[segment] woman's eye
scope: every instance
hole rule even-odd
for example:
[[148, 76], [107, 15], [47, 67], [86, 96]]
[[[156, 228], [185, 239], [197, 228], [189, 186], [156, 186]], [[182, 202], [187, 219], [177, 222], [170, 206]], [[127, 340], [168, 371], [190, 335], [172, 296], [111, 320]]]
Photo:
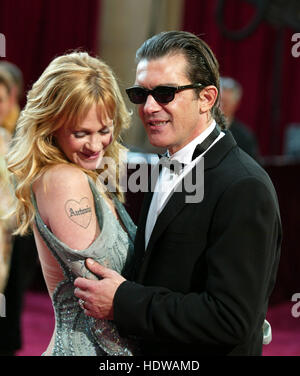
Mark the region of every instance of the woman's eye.
[[75, 138], [81, 138], [85, 136], [86, 135], [85, 132], [75, 132], [74, 134]]
[[110, 128], [109, 127], [105, 127], [100, 130], [99, 131], [100, 134], [106, 134], [110, 133]]

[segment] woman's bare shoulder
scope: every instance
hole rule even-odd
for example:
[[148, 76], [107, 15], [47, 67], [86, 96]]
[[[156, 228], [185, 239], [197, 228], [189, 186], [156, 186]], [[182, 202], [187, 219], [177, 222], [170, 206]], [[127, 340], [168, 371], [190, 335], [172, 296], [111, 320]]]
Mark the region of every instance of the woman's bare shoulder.
[[[36, 187], [36, 194], [39, 211], [44, 222], [51, 230], [55, 236], [70, 247], [79, 250], [84, 249], [91, 244], [100, 232], [95, 211], [93, 195], [88, 182], [87, 175], [80, 169], [70, 165], [58, 165], [50, 168], [42, 175]], [[78, 235], [74, 238], [74, 232]]]
[[45, 171], [38, 180], [34, 183], [33, 187], [35, 194], [42, 194], [48, 196], [54, 194], [56, 195], [65, 191], [73, 191], [78, 189], [82, 190], [84, 187], [88, 187], [88, 182], [87, 177], [83, 171], [79, 168], [75, 166], [66, 164], [57, 164], [59, 165], [52, 166]]
[[45, 172], [43, 177], [46, 183], [53, 183], [53, 182], [65, 184], [68, 183], [69, 179], [77, 181], [78, 179], [86, 181], [87, 179], [85, 173], [79, 168], [73, 165], [69, 164], [59, 164], [51, 167]]

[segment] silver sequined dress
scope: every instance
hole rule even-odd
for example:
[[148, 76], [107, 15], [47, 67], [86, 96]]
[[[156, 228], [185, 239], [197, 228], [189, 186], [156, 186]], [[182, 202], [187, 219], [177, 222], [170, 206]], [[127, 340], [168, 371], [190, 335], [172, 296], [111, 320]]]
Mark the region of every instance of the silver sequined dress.
[[99, 193], [93, 181], [88, 178], [94, 198], [96, 213], [101, 232], [97, 238], [87, 249], [78, 251], [70, 248], [59, 240], [47, 227], [40, 216], [34, 195], [32, 193], [32, 201], [36, 209], [35, 222], [38, 230], [49, 249], [62, 267], [65, 279], [59, 283], [53, 294], [52, 299], [55, 315], [55, 337], [52, 355], [67, 355], [100, 356], [110, 355], [127, 356], [135, 354], [137, 347], [135, 342], [120, 337], [116, 327], [112, 321], [95, 319], [85, 315], [79, 306], [78, 301], [74, 294], [74, 287], [73, 283], [76, 277], [80, 276], [92, 279], [99, 279], [84, 266], [85, 259], [89, 257], [94, 259], [101, 264], [114, 270], [121, 274], [126, 278], [130, 275], [130, 271], [133, 252], [133, 243], [136, 231], [136, 227], [123, 206], [119, 201], [115, 200], [116, 208], [123, 224], [127, 231], [124, 230], [109, 208], [103, 197]]

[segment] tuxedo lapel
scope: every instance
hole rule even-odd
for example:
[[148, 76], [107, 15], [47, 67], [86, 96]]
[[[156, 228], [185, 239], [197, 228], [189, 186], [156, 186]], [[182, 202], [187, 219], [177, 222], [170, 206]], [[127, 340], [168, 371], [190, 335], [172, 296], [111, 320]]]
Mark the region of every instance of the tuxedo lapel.
[[153, 194], [153, 192], [147, 192], [144, 197], [144, 198], [140, 214], [140, 219], [138, 224], [138, 228], [136, 237], [135, 246], [138, 249], [142, 248], [144, 251], [145, 245], [145, 230], [147, 218], [148, 213], [152, 198]]
[[237, 146], [236, 142], [233, 137], [230, 131], [228, 131], [222, 130], [225, 134], [216, 144], [212, 146], [212, 148], [207, 151], [204, 156], [204, 169], [205, 171], [212, 168], [216, 167], [225, 157], [230, 151], [233, 148]]
[[139, 274], [141, 265], [143, 261], [145, 253], [145, 231], [147, 218], [149, 209], [153, 195], [155, 184], [158, 177], [158, 167], [156, 166], [153, 168], [151, 165], [151, 176], [148, 182], [148, 190], [145, 194], [140, 213], [137, 231], [135, 239], [135, 243], [134, 248], [135, 249], [134, 256], [134, 278]]
[[[156, 222], [151, 235], [149, 241], [146, 251], [144, 251], [145, 247], [145, 229], [148, 212], [153, 194], [153, 192], [148, 192], [146, 195], [141, 215], [142, 215], [140, 225], [141, 226], [138, 230], [138, 238], [136, 242], [136, 251], [139, 255], [139, 264], [137, 272], [139, 276], [138, 280], [140, 283], [143, 279], [144, 274], [147, 268], [148, 261], [157, 241], [167, 228], [169, 224], [180, 212], [187, 203], [186, 200], [187, 195], [190, 195], [190, 192], [186, 192], [184, 183], [178, 185], [171, 195], [162, 211], [159, 215]], [[230, 132], [225, 131], [225, 136], [208, 150], [204, 157], [204, 172], [215, 167], [216, 167], [232, 148], [236, 146], [236, 143]], [[194, 179], [197, 170], [195, 166], [187, 175], [183, 180], [183, 182], [187, 179], [191, 179], [191, 173]]]
[[[156, 222], [150, 237], [146, 251], [143, 252], [142, 259], [140, 259], [140, 264], [139, 269], [137, 272], [138, 277], [137, 282], [142, 282], [147, 268], [148, 262], [155, 247], [156, 243], [167, 228], [169, 224], [180, 212], [186, 203], [186, 196], [187, 194], [182, 188], [183, 185], [179, 184], [178, 188], [174, 190], [162, 211], [157, 218]], [[145, 245], [145, 231], [143, 231], [143, 235], [142, 240]]]
[[[177, 187], [171, 195], [164, 208], [158, 217], [155, 225], [152, 232], [147, 249], [147, 253], [149, 251], [157, 239], [173, 219], [180, 211], [186, 203], [186, 199], [191, 193], [186, 191], [184, 181], [196, 181], [196, 175], [197, 171], [196, 166], [184, 177], [182, 182]], [[219, 163], [225, 156], [236, 144], [230, 132], [226, 132], [224, 137], [209, 150], [204, 156], [204, 171], [205, 171], [218, 165]]]
[[145, 194], [140, 213], [140, 218], [138, 226], [138, 231], [137, 236], [142, 238], [144, 239], [139, 239], [139, 243], [135, 245], [140, 247], [137, 248], [143, 248], [144, 250], [145, 244], [145, 230], [148, 213], [151, 202], [152, 199], [155, 186], [157, 180], [159, 175], [159, 168], [157, 165], [153, 168], [151, 165], [151, 173], [150, 178], [148, 181], [148, 190]]
[[[159, 215], [157, 219], [150, 238], [146, 252], [150, 254], [153, 245], [160, 236], [165, 229], [172, 220], [178, 214], [185, 204], [186, 192], [182, 191], [180, 193], [179, 188], [176, 192], [176, 189], [171, 195], [162, 211]], [[181, 189], [181, 184], [179, 186]]]

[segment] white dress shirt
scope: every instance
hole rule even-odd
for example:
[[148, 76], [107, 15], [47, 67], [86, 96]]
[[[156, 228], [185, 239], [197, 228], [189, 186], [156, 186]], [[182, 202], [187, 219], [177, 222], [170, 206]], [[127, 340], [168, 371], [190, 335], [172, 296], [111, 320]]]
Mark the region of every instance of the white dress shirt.
[[201, 134], [195, 138], [188, 144], [169, 157], [170, 161], [175, 160], [186, 165], [179, 175], [176, 174], [166, 167], [163, 167], [161, 172], [157, 180], [148, 213], [145, 231], [145, 249], [147, 248], [149, 240], [157, 218], [170, 198], [170, 194], [182, 180], [186, 175], [204, 155], [210, 148], [224, 136], [224, 132], [220, 132], [220, 134], [212, 144], [207, 148], [205, 152], [200, 155], [192, 161], [192, 157], [196, 147], [196, 145], [201, 144], [209, 135], [214, 129], [216, 125], [214, 119], [211, 124]]

